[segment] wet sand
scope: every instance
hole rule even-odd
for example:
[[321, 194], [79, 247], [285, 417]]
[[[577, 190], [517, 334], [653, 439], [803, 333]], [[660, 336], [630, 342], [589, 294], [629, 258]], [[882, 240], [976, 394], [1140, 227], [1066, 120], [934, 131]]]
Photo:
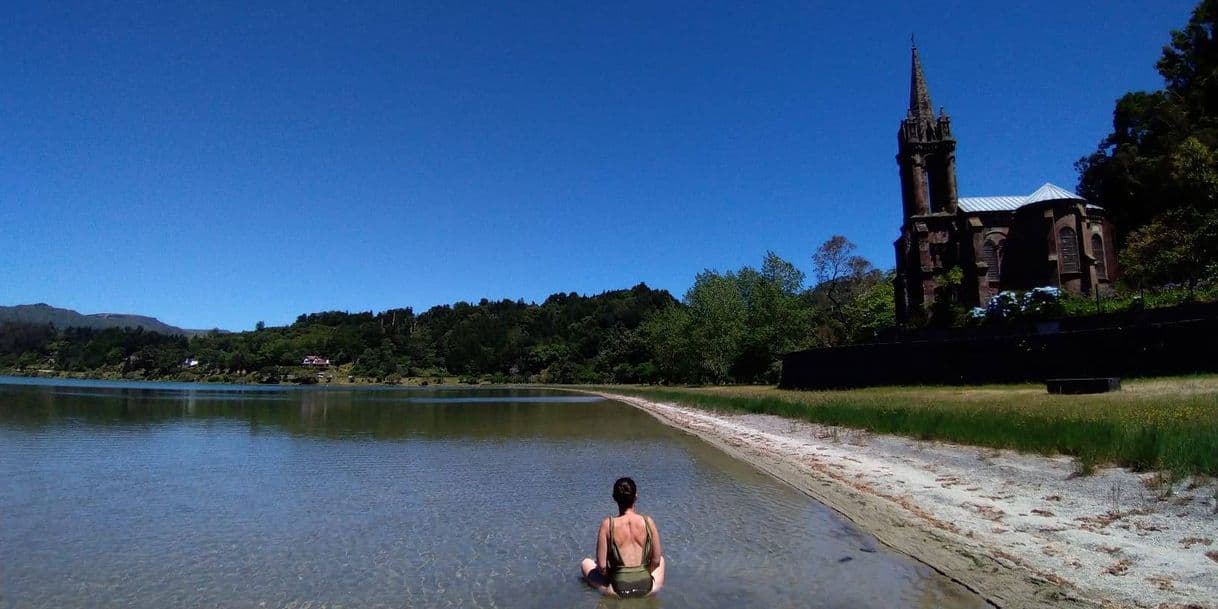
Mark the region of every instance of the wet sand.
[[794, 486], [834, 510], [887, 545], [930, 566], [999, 607], [1146, 607], [1169, 609], [1218, 607], [1218, 484], [1211, 480], [1164, 484], [1152, 474], [1137, 474], [1118, 468], [1098, 469], [1093, 475], [1078, 477], [1069, 457], [1048, 457], [872, 434], [767, 415], [720, 413], [610, 393], [599, 394], [646, 411], [662, 422], [692, 434]]

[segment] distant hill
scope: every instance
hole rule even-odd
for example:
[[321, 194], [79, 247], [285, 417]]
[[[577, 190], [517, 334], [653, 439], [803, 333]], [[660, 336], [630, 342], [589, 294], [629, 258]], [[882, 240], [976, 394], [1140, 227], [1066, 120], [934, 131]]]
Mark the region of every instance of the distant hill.
[[44, 303], [30, 305], [0, 306], [0, 322], [19, 322], [37, 324], [50, 324], [58, 328], [77, 327], [84, 327], [97, 329], [131, 327], [139, 327], [145, 330], [159, 333], [191, 336], [205, 334], [212, 330], [191, 330], [168, 325], [152, 317], [130, 314], [102, 313], [85, 315], [73, 310], [54, 307]]

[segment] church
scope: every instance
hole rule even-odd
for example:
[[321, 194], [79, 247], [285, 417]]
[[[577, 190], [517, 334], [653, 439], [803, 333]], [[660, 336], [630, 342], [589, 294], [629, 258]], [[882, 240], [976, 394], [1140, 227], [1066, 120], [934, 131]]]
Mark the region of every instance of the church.
[[1048, 183], [1025, 195], [959, 197], [957, 192], [955, 143], [948, 115], [941, 109], [935, 116], [916, 46], [913, 50], [909, 109], [896, 134], [904, 216], [900, 236], [896, 241], [895, 305], [898, 323], [927, 319], [937, 305], [983, 306], [997, 292], [1051, 286], [1083, 296], [1108, 289], [1117, 276], [1112, 227], [1105, 219], [1104, 210], [1073, 193]]

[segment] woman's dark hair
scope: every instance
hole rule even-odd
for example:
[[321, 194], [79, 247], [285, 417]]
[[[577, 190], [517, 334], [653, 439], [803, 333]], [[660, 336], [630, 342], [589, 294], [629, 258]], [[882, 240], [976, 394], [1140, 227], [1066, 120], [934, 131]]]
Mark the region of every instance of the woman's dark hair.
[[636, 483], [629, 477], [624, 477], [619, 479], [614, 483], [613, 490], [613, 499], [621, 509], [630, 508], [635, 502], [637, 491]]

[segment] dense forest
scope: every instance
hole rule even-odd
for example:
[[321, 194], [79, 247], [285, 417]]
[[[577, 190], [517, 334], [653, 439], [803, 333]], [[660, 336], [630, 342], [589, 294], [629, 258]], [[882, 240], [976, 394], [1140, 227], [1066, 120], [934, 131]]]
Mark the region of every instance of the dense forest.
[[[507, 300], [437, 306], [417, 315], [410, 307], [374, 312], [326, 312], [301, 315], [290, 325], [237, 333], [214, 332], [189, 338], [134, 329], [57, 328], [48, 324], [8, 323], [0, 325], [0, 369], [16, 372], [48, 371], [118, 377], [224, 381], [309, 382], [352, 379], [381, 382], [452, 377], [473, 381], [572, 383], [593, 382], [640, 383], [771, 382], [777, 378], [777, 360], [783, 351], [866, 339], [892, 322], [892, 292], [890, 278], [853, 253], [854, 245], [836, 236], [815, 253], [813, 264], [818, 281], [815, 288], [805, 289], [805, 274], [771, 252], [757, 269], [749, 266], [730, 272], [703, 271], [682, 300], [643, 284], [592, 296], [556, 293], [539, 304]], [[329, 360], [326, 366], [304, 366], [307, 355]]]

